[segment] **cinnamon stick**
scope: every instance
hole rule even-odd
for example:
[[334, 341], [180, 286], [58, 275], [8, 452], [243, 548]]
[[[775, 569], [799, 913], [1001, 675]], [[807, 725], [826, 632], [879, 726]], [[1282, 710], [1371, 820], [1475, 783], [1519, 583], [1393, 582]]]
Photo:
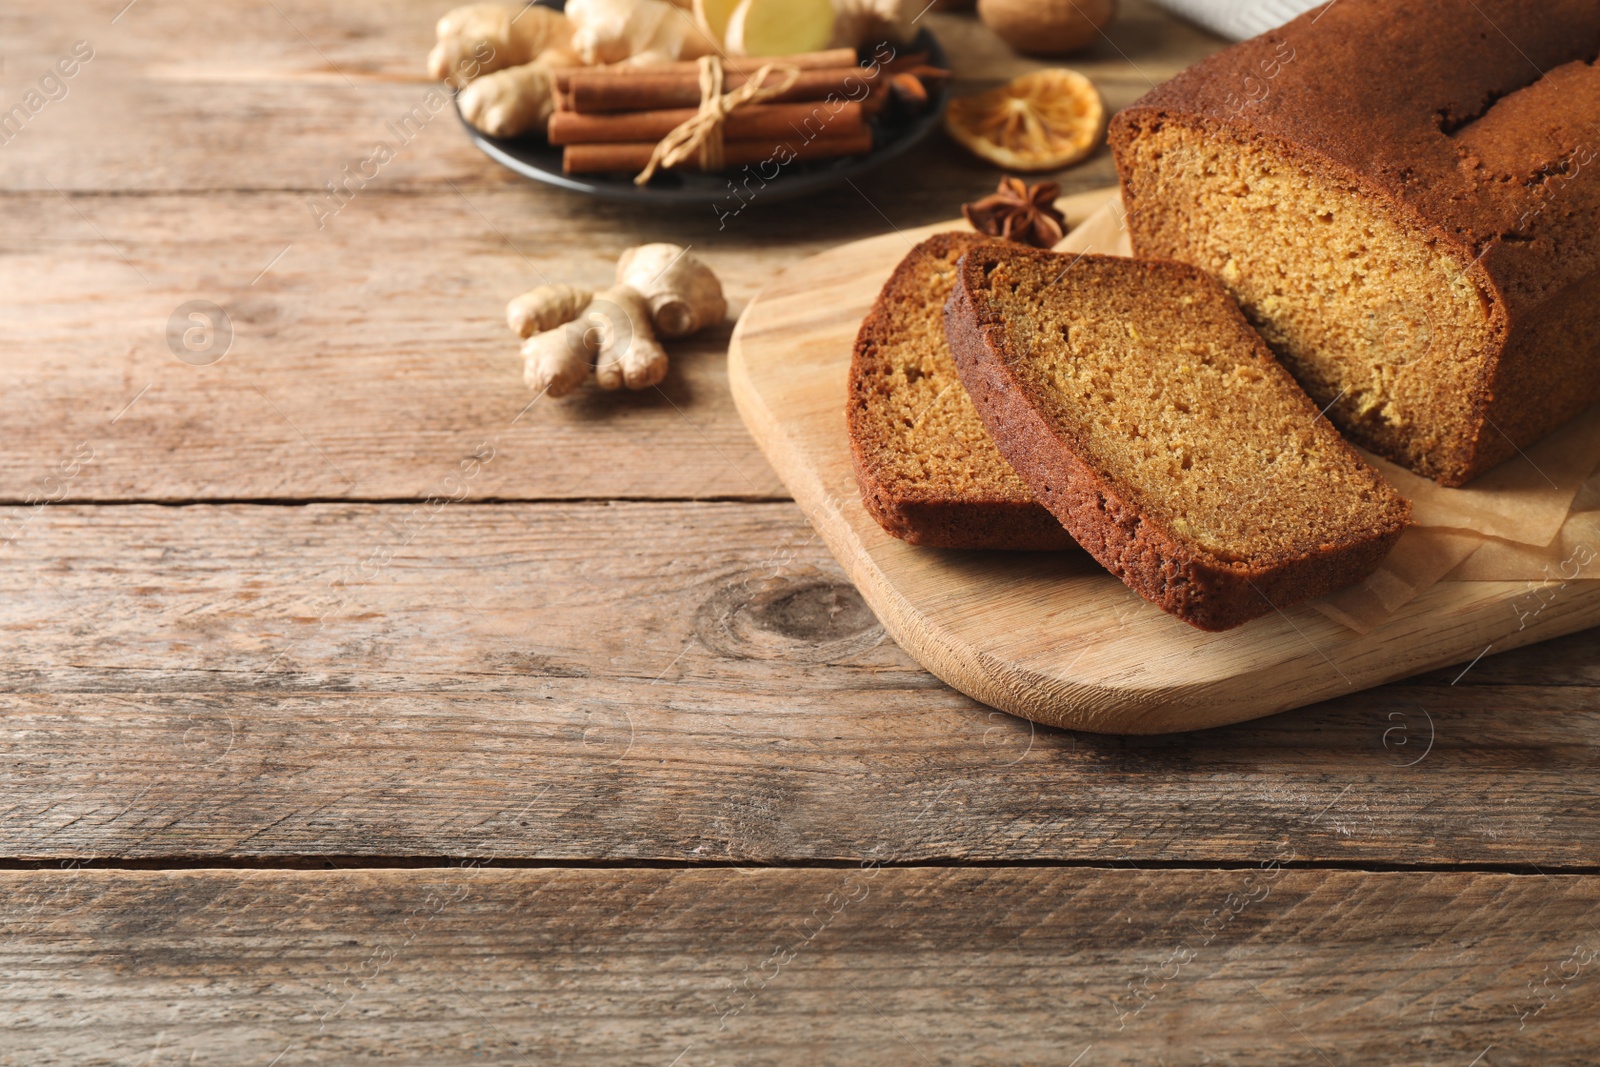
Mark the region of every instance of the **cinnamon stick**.
[[[864, 127], [863, 104], [850, 102], [838, 105], [821, 102], [781, 104], [752, 104], [730, 112], [724, 120], [723, 135], [726, 140], [765, 140], [775, 143], [780, 139], [856, 134]], [[552, 145], [657, 141], [697, 114], [696, 108], [609, 113], [556, 112], [549, 121], [548, 138]]]
[[[768, 63], [793, 66], [802, 70], [851, 68], [858, 64], [855, 49], [842, 48], [831, 50], [782, 56], [754, 58], [746, 57], [721, 59], [726, 73], [752, 74]], [[563, 93], [568, 90], [572, 74], [597, 75], [623, 75], [640, 73], [689, 74], [698, 78], [698, 61], [679, 61], [644, 65], [630, 65], [623, 63], [601, 66], [560, 68], [554, 75], [556, 88]]]
[[[651, 110], [698, 107], [701, 97], [698, 73], [649, 72], [647, 68], [640, 72], [602, 74], [573, 71], [561, 99], [565, 108], [582, 113]], [[848, 67], [802, 71], [792, 87], [767, 101], [773, 103], [828, 99], [831, 95], [842, 101], [859, 101], [865, 97], [881, 68]], [[724, 81], [725, 90], [731, 90], [746, 84], [747, 75], [729, 71]]]
[[[724, 148], [724, 165], [729, 168], [769, 164], [775, 167], [790, 162], [833, 158], [868, 153], [872, 148], [871, 132], [863, 127], [860, 132], [844, 136], [822, 136], [809, 141], [799, 138], [787, 140], [767, 139], [727, 141]], [[569, 174], [642, 171], [648, 163], [656, 146], [652, 141], [623, 143], [567, 145], [564, 150], [563, 172]], [[692, 157], [678, 166], [685, 169], [699, 169], [698, 157]]]

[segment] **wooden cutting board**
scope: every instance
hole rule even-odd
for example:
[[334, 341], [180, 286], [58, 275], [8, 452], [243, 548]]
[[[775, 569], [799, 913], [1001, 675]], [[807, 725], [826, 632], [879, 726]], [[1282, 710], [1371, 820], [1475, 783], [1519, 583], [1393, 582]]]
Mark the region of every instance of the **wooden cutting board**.
[[[1600, 624], [1600, 581], [1547, 586], [1531, 601], [1527, 582], [1440, 582], [1368, 634], [1357, 634], [1303, 604], [1219, 635], [1200, 632], [1146, 604], [1082, 552], [1012, 553], [915, 548], [885, 534], [862, 506], [851, 464], [844, 413], [848, 369], [856, 330], [884, 281], [914, 243], [935, 232], [968, 227], [952, 222], [859, 241], [813, 257], [783, 272], [745, 309], [732, 338], [729, 360], [733, 394], [743, 420], [810, 521], [895, 640], [936, 676], [984, 703], [1043, 723], [1101, 733], [1160, 733], [1216, 726], [1294, 708], [1403, 677]], [[1061, 204], [1074, 224], [1105, 202], [1110, 189], [1064, 200]]]

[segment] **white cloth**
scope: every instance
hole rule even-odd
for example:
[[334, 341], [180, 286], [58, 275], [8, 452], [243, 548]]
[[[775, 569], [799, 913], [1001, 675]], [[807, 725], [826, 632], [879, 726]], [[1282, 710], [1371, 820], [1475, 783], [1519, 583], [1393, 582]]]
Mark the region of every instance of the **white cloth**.
[[1259, 35], [1280, 26], [1308, 10], [1326, 4], [1328, 0], [1154, 0], [1158, 5], [1216, 33], [1234, 40], [1241, 40]]

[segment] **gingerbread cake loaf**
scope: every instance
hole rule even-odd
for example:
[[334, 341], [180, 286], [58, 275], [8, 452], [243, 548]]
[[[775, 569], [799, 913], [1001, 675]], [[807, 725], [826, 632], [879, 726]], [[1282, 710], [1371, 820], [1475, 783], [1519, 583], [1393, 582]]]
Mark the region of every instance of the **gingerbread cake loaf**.
[[1185, 264], [1088, 255], [1076, 258], [1001, 244], [982, 244], [967, 253], [946, 312], [947, 332], [960, 375], [1000, 451], [1084, 549], [1143, 598], [1203, 630], [1222, 630], [1362, 579], [1378, 567], [1409, 521], [1410, 506], [1340, 437], [1272, 355], [1220, 282]]
[[1460, 486], [1600, 399], [1600, 2], [1583, 0], [1340, 0], [1209, 58], [1151, 92], [1115, 118], [1110, 133], [1136, 255], [1191, 263], [1220, 278], [1291, 373], [1349, 439], [1448, 486]]
[[1058, 521], [1041, 506], [998, 451], [959, 379], [944, 333], [943, 307], [955, 281], [957, 260], [970, 248], [987, 239], [972, 233], [939, 234], [917, 245], [895, 270], [860, 329], [851, 364], [847, 418], [855, 470], [866, 508], [890, 534], [914, 544], [944, 548], [1063, 549], [1073, 545]]

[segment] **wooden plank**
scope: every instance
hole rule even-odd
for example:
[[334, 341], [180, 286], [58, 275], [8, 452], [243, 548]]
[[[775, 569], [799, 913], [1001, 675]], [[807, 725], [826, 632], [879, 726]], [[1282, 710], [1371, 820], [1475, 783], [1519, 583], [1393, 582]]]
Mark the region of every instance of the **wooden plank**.
[[[0, 500], [46, 492], [43, 482], [83, 443], [94, 456], [58, 490], [69, 500], [296, 498], [420, 499], [436, 493], [461, 460], [488, 442], [497, 457], [466, 485], [470, 498], [781, 496], [783, 492], [738, 421], [725, 389], [728, 325], [671, 346], [674, 370], [659, 390], [538, 401], [523, 384], [518, 342], [504, 323], [505, 301], [547, 278], [594, 286], [609, 284], [617, 255], [632, 244], [681, 236], [619, 219], [588, 228], [533, 208], [525, 193], [420, 196], [374, 195], [356, 199], [321, 231], [298, 196], [162, 197], [12, 197], [0, 305], [9, 343], [0, 371]], [[181, 304], [208, 299], [228, 311], [234, 338], [218, 362], [198, 367], [176, 358], [167, 341], [168, 326]], [[701, 251], [725, 276], [736, 307], [795, 250], [762, 247], [760, 235], [746, 234]]]
[[1351, 1063], [1536, 1064], [1578, 1061], [1595, 1042], [1600, 884], [1595, 878], [1284, 870], [1269, 858], [1244, 870], [1152, 871], [1074, 869], [590, 870], [466, 870], [322, 872], [5, 872], [0, 910], [0, 1012], [7, 1018], [5, 1064], [217, 1063], [576, 1064], [954, 1064]]
[[1460, 668], [1245, 725], [1174, 738], [1073, 736], [996, 713], [939, 684], [889, 641], [792, 504], [560, 504], [556, 505], [224, 507], [45, 507], [0, 554], [0, 857], [64, 860], [461, 856], [480, 841], [503, 857], [539, 860], [797, 862], [889, 854], [910, 861], [1256, 862], [1262, 848], [1284, 844], [1309, 861], [1589, 869], [1600, 854], [1600, 712], [1588, 679], [1600, 650], [1595, 631], [1536, 649], [1486, 657], [1451, 686]]
[[[433, 87], [423, 69], [435, 22], [453, 0], [356, 0], [331, 7], [311, 0], [240, 0], [230, 4], [142, 1], [121, 12], [127, 0], [73, 0], [45, 6], [12, 5], [0, 14], [0, 35], [7, 43], [7, 108], [79, 40], [89, 41], [95, 56], [68, 84], [66, 96], [44, 106], [0, 155], [0, 190], [121, 190], [320, 189], [341, 167], [365, 158], [380, 138], [396, 143], [386, 127], [419, 105]], [[1123, 106], [1221, 45], [1216, 39], [1176, 22], [1140, 0], [1130, 0], [1109, 36], [1072, 63], [1099, 83], [1112, 109]], [[473, 149], [446, 108], [382, 170], [381, 183], [392, 187], [520, 186], [523, 182]], [[953, 55], [960, 93], [1049, 64], [1021, 59], [971, 17], [929, 14], [925, 18]], [[894, 174], [919, 176], [914, 186], [960, 190], [953, 203], [994, 184], [994, 174], [940, 138], [935, 148], [895, 165]], [[1104, 152], [1091, 166], [1068, 173], [1082, 188], [1104, 183], [1111, 170]], [[550, 193], [547, 202], [585, 215], [602, 216], [613, 209]], [[833, 209], [817, 199], [813, 212], [823, 216]], [[848, 188], [836, 203], [856, 197]]]
[[[8, 343], [0, 377], [0, 500], [26, 500], [30, 494], [69, 500], [420, 499], [437, 493], [461, 460], [488, 443], [497, 457], [464, 486], [469, 499], [636, 497], [783, 497], [787, 494], [740, 423], [728, 393], [725, 355], [731, 324], [670, 345], [674, 369], [659, 390], [541, 400], [530, 409], [516, 340], [503, 321], [506, 300], [548, 278], [596, 287], [610, 284], [617, 256], [630, 245], [663, 239], [688, 243], [721, 273], [734, 314], [782, 268], [884, 221], [864, 199], [827, 221], [797, 215], [774, 227], [731, 226], [714, 240], [678, 221], [609, 216], [589, 226], [550, 212], [527, 190], [417, 195], [362, 194], [319, 229], [304, 197], [281, 195], [110, 197], [19, 196], [10, 198], [0, 306]], [[166, 333], [180, 306], [199, 298], [226, 309], [233, 336], [215, 363], [198, 367], [175, 357]], [[62, 463], [92, 453], [72, 477], [61, 478]]]

